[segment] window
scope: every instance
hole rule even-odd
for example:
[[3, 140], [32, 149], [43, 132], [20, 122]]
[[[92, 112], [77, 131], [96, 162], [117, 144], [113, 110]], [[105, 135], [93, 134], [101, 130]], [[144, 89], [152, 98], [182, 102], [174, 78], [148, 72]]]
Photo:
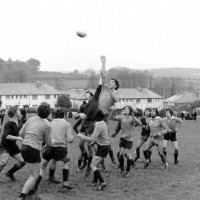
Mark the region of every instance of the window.
[[10, 99], [10, 95], [6, 95], [6, 99], [9, 100]]
[[140, 99], [137, 99], [137, 103], [140, 103]]
[[50, 95], [45, 95], [45, 99], [47, 100], [50, 99]]
[[22, 95], [20, 95], [20, 100], [22, 97]]
[[32, 99], [34, 100], [37, 100], [37, 95], [32, 95]]
[[149, 104], [151, 101], [152, 103], [152, 99], [148, 99]]
[[12, 94], [11, 98], [13, 99], [14, 97]]
[[56, 95], [54, 95], [54, 99], [56, 99]]
[[27, 95], [24, 95], [24, 99], [27, 99]]
[[16, 99], [18, 99], [18, 95], [16, 95]]
[[0, 96], [0, 100], [2, 98], [1, 94]]

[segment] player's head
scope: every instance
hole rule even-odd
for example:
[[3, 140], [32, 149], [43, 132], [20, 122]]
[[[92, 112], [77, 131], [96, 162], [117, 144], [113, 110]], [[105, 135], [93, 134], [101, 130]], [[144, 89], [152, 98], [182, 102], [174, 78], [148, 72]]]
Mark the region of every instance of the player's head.
[[159, 115], [158, 109], [156, 108], [152, 108], [151, 111], [151, 117], [155, 117]]
[[14, 105], [16, 106], [13, 106], [9, 107], [8, 112], [8, 117], [12, 118], [16, 116], [16, 117], [20, 118], [21, 116], [21, 114], [19, 110], [18, 106]]
[[92, 97], [93, 95], [93, 93], [88, 90], [85, 92], [85, 96], [87, 100], [88, 99]]
[[20, 112], [23, 117], [26, 117], [27, 112], [26, 111], [23, 107], [22, 109], [21, 107]]
[[45, 102], [41, 103], [38, 107], [37, 112], [39, 117], [44, 119], [48, 117], [50, 113], [50, 104], [49, 104]]
[[169, 108], [168, 107], [165, 111], [167, 118], [169, 116], [173, 116], [173, 110]]
[[144, 115], [147, 116], [151, 117], [151, 108], [146, 108], [144, 112]]
[[134, 115], [134, 112], [132, 107], [128, 105], [127, 104], [124, 108], [124, 115], [125, 113], [129, 115]]
[[65, 112], [63, 108], [60, 107], [56, 109], [55, 112], [55, 118], [62, 118], [60, 119], [64, 118], [65, 114]]
[[110, 84], [108, 84], [110, 89], [112, 89], [117, 90], [119, 87], [119, 81], [113, 78], [112, 78], [109, 83]]
[[104, 119], [104, 114], [102, 110], [101, 109], [97, 109], [95, 112], [94, 117], [95, 121], [103, 121]]

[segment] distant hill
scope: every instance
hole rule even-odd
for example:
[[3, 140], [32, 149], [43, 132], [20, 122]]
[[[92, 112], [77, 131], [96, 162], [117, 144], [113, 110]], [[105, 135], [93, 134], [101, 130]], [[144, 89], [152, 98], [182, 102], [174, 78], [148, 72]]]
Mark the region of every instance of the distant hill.
[[180, 68], [176, 67], [178, 68], [167, 68], [153, 69], [149, 70], [153, 75], [155, 77], [177, 77], [188, 78], [197, 79], [195, 78], [200, 78], [200, 69], [196, 68]]

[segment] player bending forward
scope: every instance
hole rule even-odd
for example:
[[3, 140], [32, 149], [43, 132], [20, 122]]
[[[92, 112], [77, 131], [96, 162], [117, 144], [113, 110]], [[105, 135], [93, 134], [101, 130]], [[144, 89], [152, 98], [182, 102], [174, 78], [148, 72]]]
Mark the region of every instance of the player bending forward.
[[96, 142], [97, 146], [97, 150], [94, 156], [93, 157], [92, 162], [90, 166], [94, 174], [93, 185], [96, 185], [99, 180], [100, 184], [100, 187], [99, 185], [98, 190], [102, 190], [107, 184], [102, 177], [100, 171], [98, 170], [98, 166], [107, 155], [110, 149], [110, 141], [108, 131], [108, 127], [106, 123], [103, 119], [104, 119], [104, 114], [101, 110], [97, 110], [95, 113], [95, 114], [94, 118], [96, 122], [94, 130], [91, 136], [89, 137], [86, 136], [80, 133], [79, 132], [78, 137], [84, 140], [91, 142]]

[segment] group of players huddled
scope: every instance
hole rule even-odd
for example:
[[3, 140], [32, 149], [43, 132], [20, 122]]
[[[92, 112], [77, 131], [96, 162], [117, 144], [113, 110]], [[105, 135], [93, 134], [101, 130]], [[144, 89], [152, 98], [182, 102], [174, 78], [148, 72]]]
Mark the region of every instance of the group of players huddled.
[[[92, 185], [97, 187], [98, 190], [103, 190], [107, 185], [98, 167], [101, 165], [105, 170], [104, 160], [108, 154], [115, 165], [117, 163], [114, 157], [110, 137], [115, 137], [120, 131], [119, 150], [117, 154], [118, 162], [118, 167], [122, 176], [127, 178], [130, 174], [130, 169], [135, 166], [135, 162], [140, 158], [140, 149], [145, 142], [144, 153], [145, 163], [144, 168], [148, 167], [151, 161], [152, 147], [156, 145], [165, 169], [169, 167], [166, 159], [167, 151], [166, 152], [167, 143], [170, 139], [174, 147], [174, 164], [178, 164], [178, 143], [176, 135], [180, 125], [183, 121], [179, 118], [173, 116], [173, 110], [166, 108], [166, 118], [163, 119], [159, 117], [157, 108], [146, 108], [142, 117], [136, 117], [135, 113], [132, 107], [127, 104], [120, 112], [116, 112], [115, 104], [118, 100], [118, 95], [117, 90], [119, 87], [119, 82], [114, 78], [110, 80], [108, 84], [106, 82], [105, 65], [106, 59], [103, 55], [101, 58], [102, 66], [99, 83], [94, 94], [89, 91], [85, 91], [85, 99], [75, 117], [77, 120], [75, 125], [72, 125], [66, 121], [64, 108], [56, 108], [54, 114], [54, 119], [51, 118], [51, 109], [49, 104], [44, 102], [37, 108], [37, 115], [29, 118], [23, 125], [20, 120], [21, 115], [17, 106], [10, 107], [7, 112], [8, 119], [2, 131], [2, 138], [0, 146], [0, 172], [4, 168], [7, 163], [10, 156], [16, 159], [17, 163], [8, 171], [6, 172], [6, 176], [15, 181], [14, 173], [26, 165], [29, 174], [29, 178], [26, 182], [18, 199], [21, 200], [29, 199], [29, 195], [37, 199], [42, 199], [36, 193], [49, 161], [51, 161], [49, 172], [49, 180], [54, 183], [59, 183], [54, 176], [57, 161], [61, 161], [64, 163], [62, 171], [63, 177], [62, 187], [68, 189], [72, 189], [73, 187], [68, 180], [70, 168], [70, 159], [68, 155], [67, 143], [73, 142], [74, 137], [72, 133], [72, 127], [77, 134], [79, 141], [80, 155], [78, 159], [78, 171], [82, 171], [86, 168], [85, 178], [93, 172], [93, 177]], [[132, 158], [133, 141], [134, 130], [137, 126], [141, 126], [141, 135], [138, 141], [134, 156], [136, 157]], [[108, 124], [110, 119], [118, 122], [117, 126], [114, 133], [110, 133]], [[21, 150], [16, 143], [18, 141], [22, 142]], [[125, 158], [127, 161], [126, 170], [124, 166]]]

